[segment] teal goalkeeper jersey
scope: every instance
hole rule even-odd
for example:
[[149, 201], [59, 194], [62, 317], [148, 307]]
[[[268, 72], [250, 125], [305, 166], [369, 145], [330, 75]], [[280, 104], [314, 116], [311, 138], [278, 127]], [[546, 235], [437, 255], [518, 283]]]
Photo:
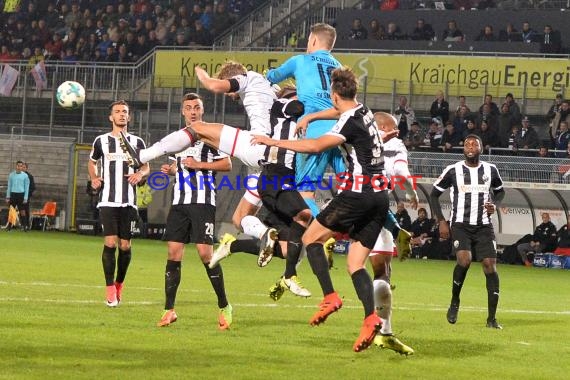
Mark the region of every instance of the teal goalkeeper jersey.
[[279, 67], [275, 69], [271, 69], [267, 74], [267, 79], [273, 83], [279, 83], [289, 78], [294, 78], [296, 83], [298, 99], [305, 105], [305, 114], [311, 113], [331, 108], [332, 104], [330, 96], [330, 77], [333, 70], [341, 66], [340, 62], [328, 51], [324, 50], [320, 50], [312, 53], [297, 55], [290, 58]]

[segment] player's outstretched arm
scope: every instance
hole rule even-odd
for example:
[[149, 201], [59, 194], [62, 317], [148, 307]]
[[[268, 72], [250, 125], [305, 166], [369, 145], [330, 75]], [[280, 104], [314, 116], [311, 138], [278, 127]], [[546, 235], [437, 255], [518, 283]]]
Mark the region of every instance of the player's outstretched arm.
[[337, 120], [340, 116], [339, 111], [334, 108], [330, 108], [325, 110], [305, 115], [302, 119], [297, 122], [297, 133], [304, 133], [307, 128], [309, 123], [316, 120]]
[[203, 86], [210, 91], [217, 93], [227, 93], [231, 90], [231, 85], [229, 81], [224, 79], [219, 79], [210, 77], [208, 73], [205, 70], [198, 66], [195, 66], [195, 72], [198, 79]]
[[252, 135], [252, 139], [251, 141], [252, 145], [260, 144], [270, 146], [274, 146], [290, 150], [301, 153], [319, 153], [342, 144], [345, 140], [341, 137], [330, 135], [324, 135], [316, 139], [292, 140], [294, 141], [286, 140], [276, 140], [264, 135]]

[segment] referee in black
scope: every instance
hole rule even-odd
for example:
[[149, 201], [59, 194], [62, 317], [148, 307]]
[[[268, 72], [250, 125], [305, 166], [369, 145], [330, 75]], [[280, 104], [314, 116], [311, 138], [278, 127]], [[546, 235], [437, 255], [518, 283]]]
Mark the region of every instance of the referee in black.
[[495, 236], [491, 220], [491, 216], [504, 196], [503, 182], [495, 165], [479, 160], [483, 145], [479, 136], [469, 134], [464, 141], [464, 152], [465, 160], [448, 166], [434, 184], [430, 197], [431, 207], [439, 223], [440, 236], [445, 239], [449, 238], [450, 230], [448, 223], [444, 218], [439, 200], [440, 196], [446, 189], [450, 188], [450, 197], [452, 205], [451, 226], [451, 235], [457, 262], [453, 273], [452, 296], [447, 315], [448, 323], [456, 324], [460, 303], [460, 293], [474, 254], [477, 260], [481, 260], [485, 274], [488, 299], [488, 307], [487, 328], [503, 329], [496, 319], [496, 313], [499, 297], [499, 278], [496, 269], [496, 261], [497, 257]]

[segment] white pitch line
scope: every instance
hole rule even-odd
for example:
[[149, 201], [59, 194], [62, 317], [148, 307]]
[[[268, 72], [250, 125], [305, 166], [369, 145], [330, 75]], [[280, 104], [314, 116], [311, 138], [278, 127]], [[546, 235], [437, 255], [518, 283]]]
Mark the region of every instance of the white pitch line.
[[[64, 304], [104, 304], [104, 302], [99, 300], [83, 300], [61, 299], [45, 299], [26, 297], [21, 298], [15, 297], [0, 297], [0, 302], [24, 302]], [[247, 308], [274, 308], [279, 306], [302, 309], [315, 308], [313, 303], [305, 305], [294, 305], [281, 302], [282, 303], [232, 303], [233, 306]], [[555, 315], [570, 315], [570, 311], [553, 311], [531, 310], [505, 309], [500, 309], [501, 313], [540, 315], [544, 314]], [[422, 311], [439, 312], [447, 310], [447, 306], [424, 307], [418, 306], [414, 307], [400, 306], [396, 306], [392, 308], [396, 310], [417, 311]], [[125, 301], [124, 304], [131, 305], [151, 305], [162, 304], [161, 302], [147, 301]], [[487, 308], [480, 308], [470, 307], [461, 309], [462, 312], [479, 312], [477, 313], [487, 312]], [[343, 308], [350, 309], [362, 309], [361, 305], [343, 305]]]

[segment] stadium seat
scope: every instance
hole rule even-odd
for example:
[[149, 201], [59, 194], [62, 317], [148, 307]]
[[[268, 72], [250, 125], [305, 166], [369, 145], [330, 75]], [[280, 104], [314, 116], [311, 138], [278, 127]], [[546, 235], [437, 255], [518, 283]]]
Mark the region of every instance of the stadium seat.
[[42, 231], [45, 231], [49, 223], [51, 228], [50, 218], [54, 218], [56, 215], [57, 202], [47, 202], [44, 205], [42, 210], [33, 212], [32, 211], [31, 220], [31, 224], [33, 225], [34, 220], [38, 218], [43, 219], [42, 227]]

